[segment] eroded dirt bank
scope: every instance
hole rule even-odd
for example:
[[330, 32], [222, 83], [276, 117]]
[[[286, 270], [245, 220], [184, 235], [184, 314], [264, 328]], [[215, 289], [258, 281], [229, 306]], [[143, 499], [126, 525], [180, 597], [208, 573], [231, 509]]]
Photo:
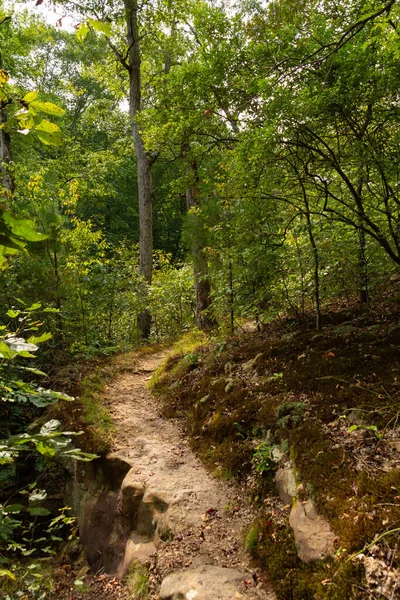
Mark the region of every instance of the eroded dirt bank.
[[[81, 538], [89, 561], [96, 570], [102, 570], [118, 578], [122, 577], [136, 560], [146, 564], [150, 574], [150, 598], [173, 600], [180, 598], [202, 600], [231, 600], [235, 598], [253, 600], [272, 600], [274, 595], [269, 584], [251, 563], [251, 559], [244, 549], [243, 533], [255, 516], [240, 490], [231, 484], [211, 477], [191, 450], [176, 421], [166, 420], [161, 417], [157, 401], [146, 388], [149, 378], [164, 356], [159, 352], [154, 354], [144, 354], [135, 361], [134, 366], [124, 372], [106, 388], [104, 401], [116, 425], [114, 448], [107, 458], [90, 467], [95, 475], [90, 492], [85, 494], [80, 519]], [[107, 578], [108, 597], [124, 597], [126, 591], [118, 585], [118, 580]], [[76, 593], [70, 598], [80, 598], [80, 594]]]

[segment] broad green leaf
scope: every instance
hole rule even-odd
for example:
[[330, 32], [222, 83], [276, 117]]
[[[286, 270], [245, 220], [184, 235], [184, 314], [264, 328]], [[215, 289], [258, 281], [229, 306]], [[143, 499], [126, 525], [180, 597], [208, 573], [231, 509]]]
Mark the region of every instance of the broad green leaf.
[[30, 107], [32, 107], [39, 112], [44, 112], [44, 113], [56, 116], [62, 116], [65, 112], [65, 110], [53, 103], [49, 102], [41, 102], [36, 100], [30, 103]]
[[56, 124], [52, 122], [45, 119], [43, 119], [36, 127], [36, 131], [42, 131], [48, 133], [61, 132], [60, 127]]
[[60, 309], [48, 307], [43, 310], [43, 312], [50, 313], [59, 313], [60, 311]]
[[38, 137], [40, 141], [46, 145], [52, 145], [57, 146], [61, 145], [62, 141], [62, 135], [61, 131], [56, 131], [52, 133], [42, 131], [38, 130], [40, 131], [36, 131]]
[[43, 507], [28, 507], [28, 512], [33, 516], [47, 516], [51, 514], [51, 512], [47, 509]]
[[41, 302], [35, 302], [37, 303], [33, 303], [30, 307], [29, 306], [26, 310], [30, 312], [37, 310], [41, 308], [42, 304]]
[[8, 505], [3, 508], [2, 511], [3, 513], [10, 514], [17, 514], [24, 510], [24, 506], [20, 504], [11, 504], [13, 505]]
[[28, 338], [27, 342], [33, 344], [39, 344], [48, 340], [52, 338], [52, 334], [48, 332], [45, 333], [44, 332], [41, 336], [35, 337], [37, 336], [32, 336]]
[[[2, 214], [2, 218], [5, 223], [12, 231], [13, 235], [23, 239], [24, 240], [32, 242], [41, 241], [48, 238], [46, 235], [41, 233], [36, 230], [36, 226], [30, 220], [22, 219], [12, 216], [9, 212], [5, 212]], [[2, 243], [0, 240], [0, 244]]]
[[56, 454], [56, 451], [54, 446], [48, 443], [40, 441], [36, 446], [36, 449], [39, 453], [43, 455], [43, 456], [52, 457]]
[[35, 100], [37, 97], [39, 93], [38, 91], [33, 91], [29, 92], [24, 96], [22, 100], [27, 103], [29, 103]]
[[7, 311], [6, 315], [10, 317], [11, 318], [15, 318], [19, 316], [20, 315], [20, 311], [15, 311], [11, 309]]
[[111, 24], [103, 21], [99, 21], [92, 19], [89, 18], [88, 21], [95, 31], [102, 33], [108, 37], [112, 36], [111, 35]]
[[86, 23], [82, 23], [78, 25], [76, 29], [76, 36], [78, 40], [78, 41], [83, 42], [86, 37], [89, 31], [89, 29]]
[[41, 427], [40, 432], [41, 435], [49, 435], [59, 430], [61, 425], [60, 421], [53, 419], [47, 422]]

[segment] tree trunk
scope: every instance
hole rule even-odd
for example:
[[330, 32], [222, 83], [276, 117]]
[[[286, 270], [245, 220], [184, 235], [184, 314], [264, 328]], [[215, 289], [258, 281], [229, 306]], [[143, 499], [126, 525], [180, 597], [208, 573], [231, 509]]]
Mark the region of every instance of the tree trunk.
[[[1, 182], [7, 193], [11, 195], [15, 189], [15, 183], [9, 171], [9, 166], [12, 160], [11, 140], [9, 134], [2, 129], [0, 129], [0, 172]], [[0, 109], [0, 125], [7, 121], [7, 117], [5, 109]]]
[[[157, 155], [146, 151], [136, 118], [141, 109], [141, 61], [138, 26], [138, 5], [137, 0], [124, 0], [127, 28], [127, 38], [129, 50], [129, 108], [137, 168], [139, 211], [140, 245], [140, 273], [148, 285], [152, 281], [152, 255], [153, 249], [152, 226], [152, 179], [151, 172], [152, 166], [156, 159]], [[138, 325], [141, 337], [148, 338], [151, 330], [151, 316], [149, 311], [146, 307], [138, 316]], [[144, 284], [142, 293], [146, 296], [146, 288]]]
[[313, 254], [314, 260], [314, 294], [316, 314], [316, 327], [317, 331], [322, 331], [322, 319], [320, 301], [319, 269], [319, 255], [318, 250], [313, 232], [308, 203], [307, 201], [307, 210], [306, 214], [308, 234]]
[[[195, 232], [191, 240], [191, 252], [193, 263], [196, 300], [196, 321], [199, 328], [204, 331], [210, 331], [216, 325], [216, 321], [210, 313], [212, 302], [207, 260], [203, 250], [201, 237]], [[197, 163], [194, 159], [190, 164], [190, 183], [188, 186], [186, 194], [187, 208], [189, 210], [199, 206], [200, 200], [198, 181], [198, 168]], [[187, 155], [189, 148], [187, 143], [183, 148], [183, 154]]]

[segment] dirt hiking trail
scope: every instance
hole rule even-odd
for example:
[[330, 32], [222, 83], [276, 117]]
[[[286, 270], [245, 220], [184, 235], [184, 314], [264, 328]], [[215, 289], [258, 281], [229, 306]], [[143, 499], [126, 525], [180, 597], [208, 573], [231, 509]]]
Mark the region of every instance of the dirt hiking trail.
[[[110, 511], [115, 510], [116, 517], [110, 517], [113, 531], [109, 531], [103, 540], [102, 556], [103, 568], [110, 573], [122, 577], [136, 560], [145, 563], [150, 573], [150, 598], [166, 600], [271, 600], [275, 598], [270, 585], [252, 563], [244, 548], [244, 532], [255, 516], [239, 488], [230, 483], [211, 477], [192, 451], [180, 428], [179, 422], [162, 418], [157, 399], [146, 389], [151, 375], [165, 356], [162, 351], [151, 354], [142, 354], [105, 389], [104, 401], [116, 425], [114, 450], [106, 459], [118, 471], [123, 464], [120, 487], [113, 491], [117, 501], [108, 503]], [[104, 515], [96, 514], [95, 498], [91, 506], [91, 524], [85, 535], [92, 541], [98, 538], [99, 522], [104, 523]], [[96, 506], [104, 505], [104, 493]], [[106, 559], [111, 545], [114, 549]]]

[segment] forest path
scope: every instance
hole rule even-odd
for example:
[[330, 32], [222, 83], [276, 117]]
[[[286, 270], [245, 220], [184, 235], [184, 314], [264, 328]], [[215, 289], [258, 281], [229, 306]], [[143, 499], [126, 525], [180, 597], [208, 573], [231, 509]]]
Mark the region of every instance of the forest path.
[[161, 417], [159, 402], [147, 388], [151, 375], [160, 364], [165, 355], [161, 350], [154, 353], [139, 353], [130, 368], [127, 363], [128, 355], [124, 358], [127, 368], [105, 389], [104, 400], [116, 426], [114, 449], [108, 459], [125, 461], [131, 467], [122, 484], [122, 498], [135, 502], [140, 495], [135, 528], [126, 544], [124, 561], [119, 573], [137, 558], [146, 563], [150, 569], [151, 598], [197, 600], [232, 600], [241, 598], [251, 600], [271, 600], [275, 597], [268, 584], [254, 566], [244, 548], [244, 532], [254, 518], [254, 514], [239, 488], [228, 482], [213, 478], [192, 452], [178, 422]]

